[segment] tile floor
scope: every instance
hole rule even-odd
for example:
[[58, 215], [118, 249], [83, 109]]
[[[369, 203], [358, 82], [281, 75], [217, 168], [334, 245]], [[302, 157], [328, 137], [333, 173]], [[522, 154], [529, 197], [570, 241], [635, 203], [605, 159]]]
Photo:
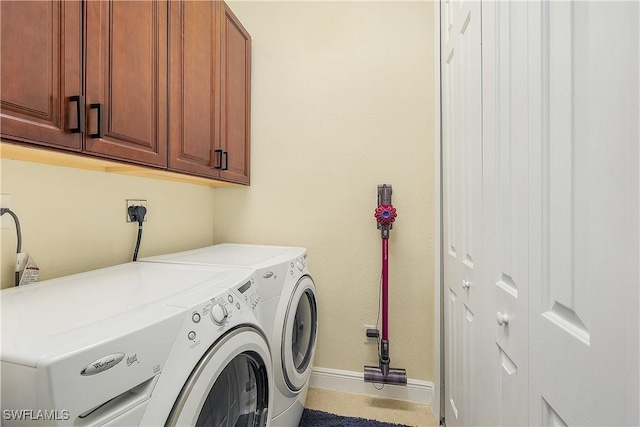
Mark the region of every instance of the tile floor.
[[373, 419], [380, 421], [422, 427], [432, 427], [436, 426], [430, 405], [407, 401], [381, 398], [373, 396], [314, 388], [310, 388], [307, 397], [305, 407], [309, 409], [319, 410], [344, 416], [349, 416]]

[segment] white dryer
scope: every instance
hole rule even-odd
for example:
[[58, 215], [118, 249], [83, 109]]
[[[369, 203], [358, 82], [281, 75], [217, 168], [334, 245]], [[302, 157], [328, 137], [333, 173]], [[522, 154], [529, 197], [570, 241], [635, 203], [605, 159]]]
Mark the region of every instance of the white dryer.
[[254, 277], [260, 291], [260, 318], [271, 345], [275, 386], [274, 404], [271, 413], [271, 424], [276, 427], [290, 427], [298, 425], [306, 399], [315, 351], [318, 315], [315, 285], [309, 273], [305, 248], [293, 247], [236, 244], [226, 243], [193, 250], [142, 259], [143, 262], [166, 263], [177, 263], [195, 265], [212, 265], [254, 268]]
[[266, 426], [269, 421], [268, 413], [273, 405], [273, 385], [272, 364], [268, 342], [258, 320], [257, 285], [252, 279], [250, 269], [223, 267], [156, 264], [135, 262], [74, 275], [2, 291], [1, 381], [3, 425], [128, 426], [142, 425], [229, 426]]

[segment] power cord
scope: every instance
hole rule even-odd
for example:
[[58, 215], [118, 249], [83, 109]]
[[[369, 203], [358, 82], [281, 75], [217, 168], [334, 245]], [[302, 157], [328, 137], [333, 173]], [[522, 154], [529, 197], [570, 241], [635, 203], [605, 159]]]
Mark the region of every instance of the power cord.
[[137, 261], [137, 258], [142, 236], [144, 218], [148, 210], [143, 206], [130, 206], [128, 209], [128, 213], [131, 220], [138, 222], [138, 231], [136, 244], [134, 250], [133, 257], [132, 261]]
[[[1, 216], [7, 213], [13, 217], [16, 226], [17, 238], [17, 248], [16, 252], [17, 254], [21, 253], [22, 239], [20, 223], [18, 218], [16, 214], [8, 208], [0, 208], [0, 216]], [[15, 271], [15, 286], [18, 286], [19, 282], [19, 271]]]

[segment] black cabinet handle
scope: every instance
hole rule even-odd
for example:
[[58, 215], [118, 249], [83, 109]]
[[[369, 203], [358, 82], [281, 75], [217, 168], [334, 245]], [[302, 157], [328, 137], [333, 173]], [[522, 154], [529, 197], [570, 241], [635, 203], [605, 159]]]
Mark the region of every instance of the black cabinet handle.
[[223, 151], [223, 154], [225, 159], [224, 166], [221, 170], [225, 171], [228, 170], [228, 153], [227, 151]]
[[103, 112], [104, 106], [102, 103], [90, 103], [90, 109], [97, 109], [97, 132], [89, 135], [93, 138], [104, 138], [103, 116]]
[[214, 169], [222, 169], [222, 160], [223, 150], [216, 149], [218, 150], [214, 150], [214, 152], [216, 155], [216, 164], [214, 165]]
[[85, 125], [84, 102], [84, 97], [81, 95], [70, 96], [70, 102], [75, 102], [77, 107], [77, 122], [76, 120], [77, 127], [68, 129], [72, 133], [81, 133], [85, 131]]

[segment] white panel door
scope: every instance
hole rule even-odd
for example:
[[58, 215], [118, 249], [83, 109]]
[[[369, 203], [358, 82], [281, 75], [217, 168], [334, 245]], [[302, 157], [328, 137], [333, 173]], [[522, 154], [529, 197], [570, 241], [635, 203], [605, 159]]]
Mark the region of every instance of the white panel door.
[[480, 2], [444, 2], [441, 11], [443, 23], [442, 32], [443, 126], [443, 160], [444, 164], [443, 225], [445, 244], [444, 264], [445, 332], [445, 357], [447, 361], [445, 371], [446, 416], [448, 425], [468, 425], [474, 421], [472, 410], [477, 393], [478, 382], [475, 378], [479, 365], [476, 357], [478, 341], [477, 310], [481, 305], [482, 287], [479, 267], [482, 263], [482, 134], [481, 75], [477, 72], [481, 69], [480, 20]]
[[540, 59], [531, 69], [530, 86], [541, 89], [536, 97], [531, 93], [530, 139], [539, 141], [539, 148], [530, 151], [530, 190], [533, 208], [530, 217], [530, 394], [529, 412], [531, 425], [639, 425], [638, 394], [639, 222], [638, 197], [639, 47], [638, 2], [552, 2], [531, 6], [529, 50]]
[[520, 1], [483, 2], [482, 11], [483, 33], [483, 157], [484, 161], [483, 180], [484, 242], [485, 268], [483, 280], [487, 287], [484, 305], [491, 314], [483, 324], [485, 344], [485, 380], [491, 393], [473, 425], [515, 426], [528, 424], [528, 365], [529, 223], [531, 212], [529, 197], [529, 150], [534, 148], [529, 139], [528, 119], [529, 113], [528, 3]]
[[640, 6], [639, 2], [499, 1], [444, 1], [441, 8], [442, 52], [443, 207], [445, 330], [445, 413], [447, 425], [527, 425], [542, 426], [587, 425], [640, 425], [640, 343], [640, 174]]

